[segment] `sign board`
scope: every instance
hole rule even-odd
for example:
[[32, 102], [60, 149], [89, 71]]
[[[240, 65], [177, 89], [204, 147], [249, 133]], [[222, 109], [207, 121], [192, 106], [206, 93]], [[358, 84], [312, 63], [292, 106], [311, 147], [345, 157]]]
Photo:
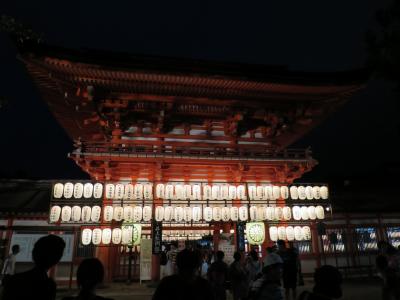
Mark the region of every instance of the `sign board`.
[[153, 243], [152, 244], [152, 253], [155, 254], [160, 254], [162, 251], [162, 222], [153, 221], [152, 226], [152, 239]]
[[[20, 251], [16, 258], [16, 262], [32, 262], [32, 252], [34, 245], [38, 239], [47, 235], [45, 234], [13, 234], [12, 236], [10, 248], [14, 245], [18, 244], [20, 247]], [[60, 262], [71, 262], [73, 256], [74, 238], [74, 234], [61, 234], [57, 236], [60, 236], [64, 240], [66, 244], [63, 255]]]
[[152, 239], [141, 239], [140, 256], [140, 281], [147, 280], [151, 280], [152, 259]]
[[224, 255], [224, 260], [229, 266], [234, 260], [234, 258], [233, 258], [235, 251], [235, 246], [228, 243], [219, 243], [218, 246], [218, 250], [223, 251], [225, 256]]
[[245, 229], [245, 223], [243, 222], [238, 222], [237, 224], [237, 228], [236, 232], [237, 236], [237, 245], [238, 251], [242, 252], [245, 251], [245, 233], [244, 235]]

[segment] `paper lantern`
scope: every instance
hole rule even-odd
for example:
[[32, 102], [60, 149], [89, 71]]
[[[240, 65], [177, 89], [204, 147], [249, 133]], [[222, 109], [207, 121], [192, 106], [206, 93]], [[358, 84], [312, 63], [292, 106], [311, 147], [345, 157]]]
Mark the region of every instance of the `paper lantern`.
[[320, 192], [321, 198], [325, 200], [328, 199], [328, 188], [327, 186], [324, 186], [320, 187]]
[[302, 206], [301, 209], [301, 216], [302, 220], [308, 220], [309, 218], [308, 211], [308, 207], [304, 206]]
[[299, 186], [298, 189], [298, 195], [300, 200], [305, 200], [306, 198], [305, 187], [303, 186]]
[[143, 209], [143, 221], [147, 222], [151, 220], [152, 214], [152, 210], [151, 206], [144, 206]]
[[316, 212], [316, 217], [319, 219], [324, 219], [325, 217], [324, 208], [321, 206], [316, 206], [315, 210]]
[[264, 193], [267, 194], [268, 200], [275, 200], [276, 198], [274, 196], [273, 190], [273, 186], [269, 185], [264, 188]]
[[173, 212], [174, 210], [172, 206], [166, 206], [164, 209], [164, 220], [168, 222], [172, 220], [173, 216]]
[[225, 200], [229, 198], [229, 186], [227, 185], [222, 185], [220, 188], [220, 190], [221, 200]]
[[303, 239], [303, 235], [302, 228], [299, 226], [295, 226], [294, 228], [294, 232], [295, 240], [298, 241], [302, 241]]
[[130, 245], [132, 244], [133, 234], [133, 226], [123, 226], [121, 230], [122, 230], [122, 236], [121, 243], [124, 245]]
[[228, 200], [231, 200], [236, 199], [237, 195], [236, 194], [236, 186], [230, 185], [229, 188], [229, 192], [228, 190], [229, 195]]
[[268, 200], [270, 199], [270, 195], [272, 195], [272, 187], [268, 185], [269, 186], [264, 186], [263, 189], [264, 189], [263, 194], [263, 200]]
[[271, 200], [278, 199], [280, 198], [280, 186], [273, 186], [273, 197], [274, 199]]
[[72, 183], [70, 182], [69, 182], [64, 185], [64, 187], [63, 194], [64, 198], [68, 199], [72, 197], [73, 193], [73, 189], [74, 187]]
[[174, 209], [174, 220], [178, 222], [181, 222], [183, 219], [183, 208], [179, 206], [176, 206]]
[[278, 239], [278, 228], [275, 226], [270, 226], [269, 229], [269, 234], [271, 241], [275, 241], [275, 243]]
[[157, 206], [155, 210], [155, 219], [157, 222], [161, 222], [164, 218], [164, 207], [162, 206]]
[[208, 222], [212, 221], [213, 217], [213, 209], [210, 207], [205, 207], [203, 211], [203, 217], [206, 222]]
[[288, 199], [289, 197], [289, 190], [287, 186], [281, 186], [280, 189], [280, 197], [283, 199]]
[[278, 229], [278, 239], [281, 240], [286, 240], [286, 228], [283, 226], [279, 226]]
[[61, 221], [65, 222], [69, 222], [71, 218], [71, 214], [72, 210], [70, 206], [63, 206], [61, 212]]
[[179, 200], [183, 200], [184, 198], [184, 190], [183, 185], [179, 184], [178, 184], [176, 185], [175, 186], [175, 198]]
[[183, 212], [183, 218], [185, 222], [190, 222], [192, 219], [192, 208], [188, 206], [186, 207], [184, 207]]
[[302, 215], [301, 214], [301, 208], [298, 206], [294, 206], [293, 205], [292, 210], [293, 219], [299, 221], [297, 220], [301, 220]]
[[140, 183], [136, 183], [134, 186], [134, 197], [139, 200], [143, 199], [143, 185]]
[[57, 199], [61, 198], [63, 195], [64, 185], [61, 183], [56, 183], [53, 188], [53, 197]]
[[313, 189], [313, 198], [318, 200], [319, 199], [321, 198], [320, 189], [320, 187], [318, 186], [314, 186]]
[[114, 199], [121, 200], [119, 199], [123, 199], [124, 195], [124, 185], [122, 184], [118, 184], [115, 186], [115, 190]]
[[156, 190], [156, 197], [159, 198], [164, 199], [165, 197], [165, 188], [164, 184], [160, 183], [158, 185], [157, 183]]
[[242, 200], [246, 200], [246, 196], [245, 187], [244, 185], [241, 185], [237, 186], [237, 197]]
[[112, 232], [110, 228], [106, 228], [102, 230], [102, 236], [101, 240], [104, 245], [106, 245], [110, 244], [111, 240]]
[[291, 208], [289, 207], [285, 207], [281, 210], [283, 210], [283, 219], [287, 221], [291, 219]]
[[268, 208], [266, 206], [262, 206], [261, 208], [262, 212], [262, 219], [260, 220], [268, 220]]
[[119, 206], [114, 206], [113, 219], [116, 221], [122, 221], [123, 219], [123, 207]]
[[257, 207], [256, 218], [257, 221], [263, 221], [264, 219], [264, 207]]
[[308, 215], [311, 220], [315, 220], [316, 218], [316, 214], [315, 207], [313, 206], [309, 206], [308, 209]]
[[92, 230], [88, 228], [84, 228], [81, 235], [81, 239], [82, 245], [89, 245], [91, 241], [92, 237]]
[[105, 222], [111, 222], [113, 218], [114, 210], [112, 206], [105, 206], [104, 209], [103, 214], [103, 218]]
[[151, 200], [153, 197], [153, 187], [151, 183], [146, 183], [144, 186], [144, 199], [149, 200]]
[[93, 190], [93, 197], [97, 199], [98, 199], [102, 198], [103, 194], [103, 185], [100, 183], [96, 183], [95, 185], [94, 183]]
[[242, 221], [247, 221], [248, 219], [248, 211], [247, 206], [241, 206], [239, 209], [239, 220]]
[[124, 186], [124, 199], [130, 200], [134, 200], [134, 186], [132, 184], [128, 184]]
[[274, 220], [275, 220], [275, 211], [274, 207], [268, 206], [267, 209], [267, 220], [271, 221]]
[[295, 186], [291, 186], [289, 190], [290, 192], [290, 198], [293, 200], [297, 200], [298, 198], [298, 188]]
[[251, 245], [260, 245], [264, 242], [265, 238], [265, 227], [264, 223], [260, 222], [252, 222], [246, 224], [246, 234], [248, 242]]
[[306, 240], [311, 240], [311, 230], [309, 226], [304, 226], [302, 227], [302, 231], [303, 239]]
[[83, 206], [82, 209], [81, 213], [81, 217], [82, 221], [86, 223], [91, 221], [91, 207], [87, 206]]
[[194, 222], [199, 222], [201, 220], [202, 216], [201, 212], [201, 208], [197, 206], [194, 206], [192, 210], [192, 217]]
[[106, 184], [105, 189], [105, 195], [107, 199], [113, 199], [115, 195], [115, 185], [113, 184]]
[[122, 235], [122, 230], [119, 228], [114, 228], [112, 231], [112, 242], [113, 244], [117, 244], [117, 245], [121, 243]]
[[283, 218], [283, 211], [282, 207], [275, 207], [274, 212], [275, 216], [275, 220], [282, 220]]
[[95, 245], [99, 245], [101, 243], [102, 235], [102, 230], [98, 228], [97, 228], [92, 231], [92, 243]]
[[58, 221], [60, 217], [61, 213], [61, 207], [57, 205], [56, 205], [52, 207], [50, 211], [50, 215], [49, 218], [51, 223], [54, 223]]
[[295, 239], [294, 232], [294, 228], [291, 226], [287, 226], [286, 229], [286, 237], [288, 241], [293, 241]]
[[252, 185], [250, 186], [248, 186], [249, 198], [251, 200], [256, 200], [257, 198], [257, 190], [256, 186]]
[[191, 199], [192, 195], [192, 190], [191, 185], [187, 184], [185, 185], [184, 186], [184, 199]]
[[91, 198], [93, 194], [93, 184], [91, 183], [85, 183], [83, 187], [83, 197], [87, 199], [87, 198]]
[[239, 217], [239, 211], [238, 207], [231, 207], [230, 210], [230, 217], [232, 221], [238, 221]]
[[174, 186], [171, 184], [167, 184], [165, 187], [165, 199], [173, 199], [174, 195]]
[[257, 186], [256, 191], [256, 196], [257, 200], [262, 200], [264, 196], [264, 187], [262, 186]]
[[99, 206], [93, 206], [91, 210], [91, 221], [94, 222], [99, 222], [101, 215], [101, 207]]
[[216, 221], [221, 221], [222, 217], [221, 211], [221, 207], [217, 206], [215, 207], [213, 207], [213, 220]]
[[143, 210], [141, 206], [135, 206], [133, 210], [133, 221], [136, 222], [140, 222], [142, 220], [143, 214]]
[[81, 207], [79, 206], [73, 206], [71, 212], [71, 220], [75, 222], [79, 222], [81, 218]]
[[203, 188], [203, 199], [206, 200], [211, 200], [212, 196], [212, 187], [209, 185], [204, 185]]
[[305, 189], [305, 192], [307, 200], [312, 200], [313, 198], [313, 188], [311, 186], [307, 186]]
[[131, 206], [126, 206], [124, 207], [123, 208], [123, 219], [126, 221], [133, 221], [133, 207]]
[[249, 208], [250, 214], [250, 220], [255, 221], [257, 218], [257, 207], [255, 206], [250, 206], [250, 210]]
[[213, 185], [212, 188], [211, 196], [212, 200], [217, 200], [221, 198], [220, 195], [220, 187], [217, 185]]
[[198, 184], [192, 186], [192, 195], [191, 200], [200, 200], [202, 199], [201, 194], [201, 189], [200, 185], [196, 185]]
[[228, 207], [223, 207], [221, 211], [222, 217], [222, 221], [226, 222], [230, 220], [230, 208]]

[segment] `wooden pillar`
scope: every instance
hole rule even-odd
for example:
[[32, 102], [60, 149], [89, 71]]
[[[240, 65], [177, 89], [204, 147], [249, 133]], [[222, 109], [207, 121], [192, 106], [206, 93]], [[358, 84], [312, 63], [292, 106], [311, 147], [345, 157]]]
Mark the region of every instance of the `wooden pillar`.
[[110, 254], [112, 247], [97, 247], [96, 250], [96, 256], [102, 263], [103, 264], [105, 273], [104, 274], [104, 281], [107, 282], [111, 282], [112, 280], [113, 261], [109, 258], [113, 257]]

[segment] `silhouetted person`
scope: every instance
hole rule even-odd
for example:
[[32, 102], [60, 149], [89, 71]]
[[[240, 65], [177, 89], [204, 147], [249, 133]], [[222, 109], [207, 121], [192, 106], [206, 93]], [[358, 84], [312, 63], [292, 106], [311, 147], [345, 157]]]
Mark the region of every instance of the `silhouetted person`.
[[295, 300], [297, 296], [297, 280], [299, 269], [299, 259], [297, 251], [293, 248], [287, 248], [284, 240], [278, 240], [277, 245], [278, 243], [278, 250], [277, 254], [280, 256], [283, 261], [283, 269], [282, 276], [283, 286], [285, 290], [285, 296], [286, 300], [290, 300], [290, 293], [292, 290], [292, 299]]
[[233, 300], [239, 300], [246, 299], [248, 295], [248, 278], [246, 270], [243, 266], [241, 262], [241, 254], [238, 252], [234, 252], [234, 261], [229, 267], [229, 276], [231, 283], [231, 289], [233, 296]]
[[388, 262], [388, 267], [392, 268], [398, 272], [400, 272], [400, 260], [399, 251], [389, 243], [385, 241], [379, 241], [377, 245], [379, 250], [380, 255], [382, 255], [386, 257]]
[[313, 292], [311, 293], [307, 291], [304, 292], [300, 295], [299, 300], [328, 300], [337, 299], [342, 297], [342, 290], [341, 286], [342, 282], [342, 278], [341, 274], [338, 269], [330, 265], [326, 265], [319, 268], [317, 268], [314, 274], [314, 285]]
[[376, 257], [376, 265], [379, 277], [382, 279], [382, 299], [388, 300], [393, 299], [400, 299], [400, 282], [398, 274], [394, 268], [390, 267], [387, 257], [381, 254]]
[[49, 278], [47, 274], [48, 270], [53, 266], [58, 263], [62, 256], [65, 246], [65, 242], [61, 237], [53, 235], [49, 235], [40, 238], [35, 244], [32, 253], [32, 258], [35, 265], [32, 269], [25, 272], [12, 275], [6, 283], [3, 292], [3, 300], [23, 300], [30, 299], [53, 300], [56, 296], [56, 284], [53, 279]]
[[215, 299], [213, 291], [211, 286], [207, 280], [203, 278], [198, 274], [201, 263], [201, 255], [197, 252], [190, 251], [186, 249], [179, 252], [176, 257], [176, 261], [178, 273], [173, 275], [168, 276], [162, 279], [155, 292], [152, 299], [155, 300], [185, 300], [189, 299], [198, 300], [213, 300]]
[[211, 285], [213, 289], [217, 300], [226, 300], [226, 285], [228, 273], [228, 265], [223, 261], [224, 257], [224, 252], [219, 250], [216, 254], [216, 261], [212, 263], [208, 271], [207, 276]]
[[248, 273], [248, 278], [250, 282], [250, 283], [257, 279], [261, 276], [262, 270], [262, 264], [260, 260], [259, 259], [258, 254], [255, 250], [251, 250], [253, 251], [250, 251], [248, 259], [246, 264], [246, 268]]
[[7, 280], [8, 280], [11, 275], [15, 274], [15, 269], [16, 257], [17, 255], [20, 251], [20, 246], [17, 244], [12, 246], [11, 251], [11, 255], [7, 256], [4, 262], [1, 274], [2, 274], [2, 285], [5, 285]]
[[63, 300], [113, 300], [96, 295], [95, 290], [97, 286], [103, 282], [104, 276], [104, 268], [101, 262], [96, 258], [89, 258], [82, 261], [78, 268], [77, 273], [77, 284], [80, 289], [79, 295], [76, 297], [64, 297]]

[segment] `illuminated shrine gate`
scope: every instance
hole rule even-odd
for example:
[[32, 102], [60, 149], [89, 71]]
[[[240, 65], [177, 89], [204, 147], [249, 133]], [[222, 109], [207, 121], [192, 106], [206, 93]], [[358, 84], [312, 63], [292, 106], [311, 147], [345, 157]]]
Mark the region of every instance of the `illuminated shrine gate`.
[[[368, 76], [360, 71], [325, 73], [312, 73], [294, 72], [282, 67], [219, 63], [181, 59], [162, 58], [93, 51], [80, 51], [65, 49], [24, 41], [19, 47], [21, 60], [25, 65], [53, 114], [74, 142], [75, 150], [69, 155], [94, 180], [104, 182], [135, 182], [139, 181], [168, 183], [173, 181], [210, 183], [217, 182], [253, 183], [257, 184], [276, 183], [287, 185], [313, 168], [316, 163], [309, 150], [292, 150], [286, 148], [333, 112], [361, 87]], [[98, 255], [106, 264], [110, 264], [112, 254], [108, 248], [99, 248]], [[213, 230], [231, 231], [231, 222], [214, 224]], [[158, 275], [154, 270], [153, 279]]]

